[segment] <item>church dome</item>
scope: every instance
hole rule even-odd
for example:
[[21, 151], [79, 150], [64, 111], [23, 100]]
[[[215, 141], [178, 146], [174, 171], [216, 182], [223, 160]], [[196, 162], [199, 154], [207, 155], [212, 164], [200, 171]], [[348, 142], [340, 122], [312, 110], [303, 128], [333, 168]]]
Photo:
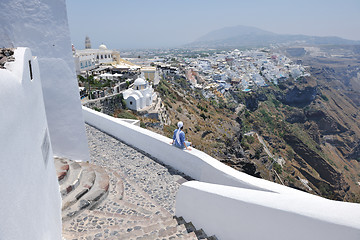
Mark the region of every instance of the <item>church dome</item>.
[[102, 44], [99, 46], [100, 51], [101, 50], [107, 50], [107, 49], [106, 45]]
[[136, 86], [140, 86], [145, 85], [147, 84], [145, 80], [141, 78], [137, 78], [134, 82], [135, 87]]

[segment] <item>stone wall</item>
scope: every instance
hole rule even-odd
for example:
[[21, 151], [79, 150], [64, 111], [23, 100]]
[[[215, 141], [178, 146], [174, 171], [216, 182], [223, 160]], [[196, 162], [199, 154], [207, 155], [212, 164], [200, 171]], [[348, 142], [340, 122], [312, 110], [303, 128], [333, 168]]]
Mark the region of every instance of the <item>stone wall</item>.
[[90, 100], [82, 105], [86, 107], [103, 113], [108, 115], [113, 116], [114, 113], [116, 109], [124, 109], [124, 105], [123, 107], [122, 102], [123, 97], [121, 93], [101, 98]]

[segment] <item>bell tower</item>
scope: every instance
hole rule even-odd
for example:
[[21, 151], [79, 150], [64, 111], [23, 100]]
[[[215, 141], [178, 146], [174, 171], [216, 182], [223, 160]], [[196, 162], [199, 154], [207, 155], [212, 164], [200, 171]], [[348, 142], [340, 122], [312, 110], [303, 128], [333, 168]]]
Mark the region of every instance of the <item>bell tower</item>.
[[91, 45], [90, 38], [87, 36], [86, 35], [85, 42], [85, 49], [91, 49]]

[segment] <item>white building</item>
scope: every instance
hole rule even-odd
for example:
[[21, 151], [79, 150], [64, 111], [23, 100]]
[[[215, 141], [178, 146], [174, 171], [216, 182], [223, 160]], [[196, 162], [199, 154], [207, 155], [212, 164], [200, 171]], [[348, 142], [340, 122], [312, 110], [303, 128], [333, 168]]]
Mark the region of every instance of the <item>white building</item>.
[[85, 71], [94, 69], [97, 66], [101, 64], [108, 64], [119, 61], [120, 56], [119, 52], [112, 50], [107, 49], [107, 47], [103, 44], [101, 45], [100, 45], [98, 49], [91, 49], [75, 50], [74, 55], [73, 54], [75, 63], [76, 71], [77, 74], [80, 74], [81, 71]]
[[[48, 125], [54, 154], [60, 156], [78, 160], [86, 161], [90, 159], [86, 134], [81, 109], [81, 105], [78, 93], [78, 84], [75, 75], [75, 71], [73, 57], [71, 49], [70, 33], [66, 13], [66, 4], [64, 0], [45, 1], [33, 0], [0, 0], [0, 10], [0, 46], [28, 47], [38, 60], [40, 68], [40, 72]], [[26, 6], [23, 11], [15, 11], [13, 6]], [[39, 16], [45, 20], [39, 21]]]
[[145, 67], [141, 67], [141, 69], [140, 70], [143, 75], [144, 73], [144, 77], [145, 79], [153, 82], [155, 78], [156, 71], [156, 67], [151, 67], [147, 66]]
[[153, 99], [155, 99], [156, 95], [152, 87], [148, 82], [141, 78], [139, 78], [134, 81], [133, 88], [127, 89], [123, 94], [124, 99], [126, 102], [127, 107], [132, 110], [140, 110], [152, 104]]
[[0, 69], [0, 117], [0, 130], [2, 137], [0, 141], [0, 164], [2, 172], [0, 176], [0, 186], [2, 194], [0, 201], [1, 210], [0, 227], [0, 239], [35, 239], [44, 240], [48, 239], [61, 240], [61, 199], [54, 165], [52, 145], [50, 141], [51, 134], [49, 130], [45, 109], [39, 65], [37, 57], [33, 57], [30, 49], [17, 47], [14, 51], [14, 61], [5, 63], [5, 67]]

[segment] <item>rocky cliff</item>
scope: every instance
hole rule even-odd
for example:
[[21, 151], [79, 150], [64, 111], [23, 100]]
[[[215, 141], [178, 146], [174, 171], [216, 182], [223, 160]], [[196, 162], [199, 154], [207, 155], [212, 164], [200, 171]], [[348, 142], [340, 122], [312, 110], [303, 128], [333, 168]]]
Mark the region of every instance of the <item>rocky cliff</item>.
[[185, 124], [185, 132], [188, 139], [193, 142], [194, 146], [216, 158], [220, 161], [238, 170], [254, 176], [270, 180], [331, 199], [360, 202], [360, 174], [360, 115], [357, 101], [359, 93], [355, 86], [357, 81], [353, 76], [360, 76], [348, 71], [356, 71], [355, 67], [341, 66], [337, 64], [328, 66], [322, 62], [309, 67], [312, 76], [289, 80], [249, 93], [238, 92], [234, 90], [225, 93], [221, 98], [211, 99], [204, 98], [200, 91], [190, 89], [184, 79], [177, 79], [172, 82], [162, 81], [157, 90], [160, 94], [166, 107], [173, 125], [151, 129], [171, 137], [177, 121], [182, 120]]

